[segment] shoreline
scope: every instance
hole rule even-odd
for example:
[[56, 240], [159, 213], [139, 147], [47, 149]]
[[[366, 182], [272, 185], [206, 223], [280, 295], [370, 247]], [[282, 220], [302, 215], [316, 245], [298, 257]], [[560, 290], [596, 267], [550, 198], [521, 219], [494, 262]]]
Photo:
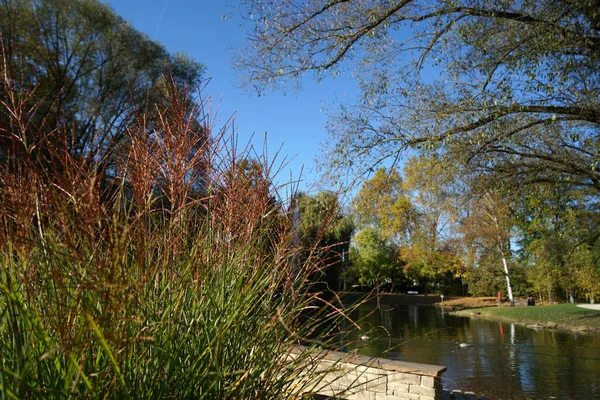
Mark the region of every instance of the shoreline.
[[488, 307], [478, 308], [472, 308], [460, 310], [450, 311], [451, 315], [473, 318], [477, 318], [491, 320], [508, 323], [512, 323], [534, 329], [542, 329], [559, 330], [578, 333], [600, 333], [600, 311], [596, 308], [591, 309], [579, 307], [576, 305], [566, 305], [538, 306], [529, 308], [527, 307], [516, 307], [512, 308], [500, 307], [492, 308]]
[[[379, 298], [372, 296], [368, 301], [383, 304], [434, 306], [442, 309], [449, 314], [462, 317], [488, 319], [506, 323], [512, 323], [534, 329], [548, 329], [589, 334], [600, 333], [600, 304], [593, 305], [583, 304], [567, 304], [527, 306], [527, 300], [523, 298], [515, 298], [515, 307], [509, 307], [507, 301], [502, 302], [500, 308], [496, 297], [473, 297], [451, 296], [445, 297], [442, 303], [440, 296], [434, 294], [426, 295], [420, 294], [414, 295], [395, 293], [382, 293]], [[363, 298], [369, 295], [362, 293], [351, 293], [345, 300]]]

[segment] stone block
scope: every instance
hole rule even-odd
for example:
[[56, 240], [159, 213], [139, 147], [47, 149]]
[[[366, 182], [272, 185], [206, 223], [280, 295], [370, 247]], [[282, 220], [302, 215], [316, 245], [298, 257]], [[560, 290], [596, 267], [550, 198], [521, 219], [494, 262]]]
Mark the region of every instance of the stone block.
[[433, 388], [435, 387], [435, 378], [430, 376], [422, 376], [420, 385], [424, 387], [428, 387]]
[[407, 384], [402, 383], [398, 382], [388, 382], [387, 389], [387, 394], [391, 395], [398, 396], [404, 393], [408, 393], [409, 391], [409, 385]]
[[323, 385], [324, 387], [328, 387], [338, 391], [346, 388], [342, 381], [342, 377], [334, 374], [327, 374], [322, 378], [320, 383], [319, 384], [319, 385]]
[[383, 382], [375, 383], [374, 381], [368, 382], [366, 386], [366, 390], [372, 392], [384, 394], [388, 393], [387, 384], [388, 383], [384, 380]]
[[416, 385], [420, 385], [421, 381], [421, 376], [419, 375], [404, 373], [399, 373], [390, 373], [388, 376], [388, 384], [392, 382], [396, 382], [405, 384]]
[[375, 400], [397, 400], [400, 399], [396, 396], [394, 396], [382, 393], [375, 393]]
[[398, 397], [394, 397], [398, 400], [421, 400], [422, 397], [420, 395], [411, 393], [403, 393]]
[[354, 370], [349, 370], [351, 371], [346, 371], [346, 372], [342, 378], [345, 382], [345, 384], [349, 387], [355, 387], [362, 386], [366, 385], [367, 381], [367, 378], [364, 373], [358, 373], [358, 372]]
[[345, 394], [344, 393], [343, 397], [348, 400], [376, 400], [375, 395], [376, 397], [376, 393], [371, 392], [361, 391], [362, 392], [347, 395]]
[[311, 387], [311, 392], [317, 393], [320, 395], [335, 397], [339, 392], [325, 385], [321, 386], [319, 386], [312, 388]]
[[385, 371], [379, 370], [377, 374], [370, 373], [366, 373], [363, 375], [366, 380], [366, 390], [379, 393], [387, 393], [387, 385], [388, 381], [387, 379], [387, 375]]
[[416, 385], [411, 385], [409, 389], [409, 393], [414, 393], [420, 395], [434, 397], [436, 396], [436, 390], [432, 388], [425, 387]]
[[339, 369], [334, 362], [326, 360], [321, 360], [316, 366], [315, 370], [319, 372], [328, 371]]
[[369, 375], [387, 375], [386, 371], [381, 369], [369, 366], [357, 366], [356, 369], [357, 372]]

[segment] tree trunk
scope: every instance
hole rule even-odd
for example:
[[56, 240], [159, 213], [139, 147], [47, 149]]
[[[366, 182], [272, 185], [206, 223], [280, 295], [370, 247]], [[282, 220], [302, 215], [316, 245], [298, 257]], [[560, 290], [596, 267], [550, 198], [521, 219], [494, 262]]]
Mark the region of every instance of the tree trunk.
[[507, 259], [506, 255], [511, 254], [510, 241], [510, 227], [500, 221], [499, 222], [498, 209], [498, 205], [488, 192], [484, 198], [484, 199], [487, 210], [484, 212], [493, 224], [495, 228], [496, 240], [496, 244], [502, 258], [507, 288], [507, 291], [511, 307], [514, 307], [514, 299], [510, 282]]
[[508, 268], [507, 261], [503, 251], [502, 254], [502, 260], [504, 268], [505, 278], [506, 279], [507, 291], [511, 307], [514, 307], [514, 301], [511, 284], [510, 283]]

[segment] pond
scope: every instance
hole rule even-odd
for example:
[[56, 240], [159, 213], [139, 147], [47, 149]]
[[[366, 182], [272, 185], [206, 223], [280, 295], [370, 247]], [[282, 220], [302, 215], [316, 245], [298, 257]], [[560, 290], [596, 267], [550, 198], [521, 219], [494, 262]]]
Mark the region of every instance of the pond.
[[[453, 316], [434, 306], [365, 303], [351, 316], [360, 323], [363, 330], [370, 330], [368, 340], [356, 340], [360, 334], [356, 331], [342, 337], [342, 343], [348, 351], [356, 351], [360, 354], [406, 361], [447, 366], [447, 370], [443, 375], [442, 381], [444, 389], [458, 389], [494, 399], [600, 399], [600, 335], [569, 332], [545, 329], [537, 330], [515, 324]], [[457, 347], [457, 341], [471, 343], [471, 347], [463, 348]]]

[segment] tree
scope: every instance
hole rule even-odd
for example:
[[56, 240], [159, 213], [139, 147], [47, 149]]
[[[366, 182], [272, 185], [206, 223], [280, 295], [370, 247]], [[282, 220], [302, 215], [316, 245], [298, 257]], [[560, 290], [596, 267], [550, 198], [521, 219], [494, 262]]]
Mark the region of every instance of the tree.
[[461, 193], [457, 177], [457, 165], [439, 159], [438, 157], [417, 156], [408, 160], [404, 169], [406, 180], [404, 187], [407, 192], [412, 193], [418, 229], [414, 229], [414, 242], [420, 242], [424, 248], [435, 250], [439, 249], [445, 240], [450, 238], [455, 230], [455, 223], [459, 217]]
[[372, 227], [365, 227], [356, 234], [353, 239], [353, 243], [350, 249], [350, 257], [351, 267], [348, 273], [349, 277], [361, 284], [374, 287], [378, 287], [384, 283], [391, 283], [398, 282], [399, 278], [403, 277], [402, 268], [402, 263], [398, 256], [395, 246], [389, 244], [383, 239], [378, 230]]
[[401, 254], [403, 250], [402, 246], [409, 245], [411, 238], [411, 226], [414, 216], [414, 211], [410, 200], [403, 188], [403, 180], [396, 168], [379, 168], [371, 179], [365, 180], [352, 202], [352, 210], [355, 221], [360, 230], [353, 238], [353, 244], [350, 250], [350, 259], [351, 267], [347, 275], [350, 280], [360, 284], [378, 288], [385, 283], [394, 285], [405, 280], [402, 269], [403, 263]]
[[[380, 168], [372, 178], [364, 182], [352, 203], [355, 218], [366, 238], [359, 238], [368, 244], [355, 246], [355, 258], [365, 284], [366, 275], [378, 282], [377, 276], [389, 280], [391, 276], [379, 273], [380, 269], [386, 270], [391, 261], [386, 261], [379, 267], [372, 266], [375, 259], [387, 259], [385, 255], [390, 250], [396, 254], [395, 265], [402, 264], [407, 275], [414, 281], [432, 285], [445, 281], [445, 286], [462, 276], [463, 268], [451, 239], [458, 213], [458, 188], [456, 176], [456, 168], [433, 157], [421, 157], [410, 158], [405, 167], [405, 182], [395, 169]], [[360, 255], [368, 249], [369, 257]], [[376, 271], [367, 275], [366, 270]], [[379, 254], [378, 258], [371, 254]], [[399, 255], [402, 254], [402, 263]]]
[[351, 218], [343, 214], [337, 194], [324, 191], [312, 196], [300, 193], [293, 199], [298, 209], [299, 219], [298, 228], [301, 246], [304, 250], [304, 259], [308, 259], [319, 267], [319, 272], [315, 275], [315, 279], [324, 281], [332, 291], [340, 288], [341, 275], [348, 262], [348, 253], [351, 237], [354, 230], [354, 225]]
[[[290, 83], [300, 85], [304, 74], [311, 73], [318, 78], [350, 71], [358, 81], [362, 93], [356, 104], [345, 104], [332, 116], [331, 133], [334, 139], [329, 158], [334, 173], [349, 168], [360, 174], [389, 157], [396, 159], [408, 148], [440, 153], [470, 164], [481, 171], [495, 170], [505, 179], [518, 179], [524, 182], [568, 182], [600, 191], [600, 100], [600, 9], [596, 0], [530, 0], [520, 1], [462, 0], [425, 3], [414, 0], [375, 1], [307, 0], [300, 3], [289, 0], [241, 0], [242, 8], [253, 23], [247, 46], [237, 59], [238, 66], [248, 73], [246, 81], [260, 92]], [[425, 71], [441, 76], [432, 82]]]
[[593, 255], [593, 249], [598, 243], [598, 213], [593, 210], [594, 204], [593, 197], [587, 196], [586, 193], [569, 186], [540, 185], [537, 191], [523, 194], [515, 205], [517, 206], [516, 223], [520, 232], [521, 257], [524, 263], [531, 286], [542, 298], [545, 293], [550, 303], [554, 302], [556, 297], [561, 295], [565, 298], [582, 296], [594, 291], [594, 283], [598, 276], [594, 271], [599, 266]]
[[402, 178], [396, 169], [379, 168], [371, 179], [364, 182], [352, 203], [353, 213], [358, 226], [363, 228], [368, 227], [376, 229], [383, 239], [393, 241], [399, 244], [406, 243], [410, 240], [410, 225], [413, 218], [414, 211], [410, 200], [404, 191]]
[[506, 199], [501, 197], [498, 193], [486, 192], [473, 202], [471, 215], [463, 221], [463, 231], [468, 242], [478, 242], [478, 247], [486, 252], [495, 254], [501, 261], [508, 296], [511, 306], [514, 306], [514, 299], [509, 270], [509, 264], [512, 260], [513, 256], [511, 245], [511, 229], [514, 223], [509, 205]]
[[[96, 0], [0, 0], [0, 36], [3, 46], [2, 73], [7, 80], [0, 93], [0, 101], [9, 105], [0, 112], [0, 120], [5, 128], [1, 131], [3, 156], [7, 158], [19, 154], [26, 154], [38, 162], [46, 157], [50, 145], [75, 155], [91, 154], [109, 165], [112, 160], [109, 156], [121, 141], [128, 126], [138, 114], [144, 114], [152, 122], [151, 114], [162, 113], [161, 106], [170, 100], [151, 88], [156, 85], [168, 93], [169, 87], [166, 81], [172, 79], [176, 84], [196, 88], [204, 68], [199, 63], [183, 54], [170, 55], [161, 45], [134, 29], [107, 5]], [[19, 116], [9, 115], [6, 111], [11, 105], [11, 90], [27, 94], [26, 112]], [[27, 125], [27, 130], [21, 133], [17, 130], [18, 120]], [[152, 131], [153, 126], [147, 126], [148, 133]]]
[[567, 262], [573, 266], [574, 276], [575, 282], [585, 297], [593, 304], [600, 295], [600, 266], [598, 262], [598, 258], [593, 256], [593, 253], [588, 246], [578, 246], [573, 252], [568, 255]]
[[407, 274], [416, 280], [426, 282], [431, 285], [445, 285], [444, 290], [457, 292], [451, 286], [458, 286], [455, 281], [462, 277], [464, 270], [464, 263], [460, 258], [460, 253], [456, 247], [457, 228], [456, 224], [461, 215], [461, 183], [458, 177], [458, 167], [454, 164], [435, 156], [426, 156], [422, 155], [413, 157], [406, 162], [404, 169], [405, 180], [404, 187], [405, 191], [411, 195], [413, 205], [414, 215], [411, 227], [411, 246], [405, 253], [406, 265], [405, 269]]
[[459, 254], [450, 246], [444, 246], [434, 250], [424, 246], [423, 242], [416, 242], [412, 246], [403, 249], [404, 263], [404, 273], [408, 279], [419, 283], [426, 292], [432, 289], [440, 291], [447, 294], [461, 294], [463, 285], [461, 280], [464, 274], [464, 263]]

